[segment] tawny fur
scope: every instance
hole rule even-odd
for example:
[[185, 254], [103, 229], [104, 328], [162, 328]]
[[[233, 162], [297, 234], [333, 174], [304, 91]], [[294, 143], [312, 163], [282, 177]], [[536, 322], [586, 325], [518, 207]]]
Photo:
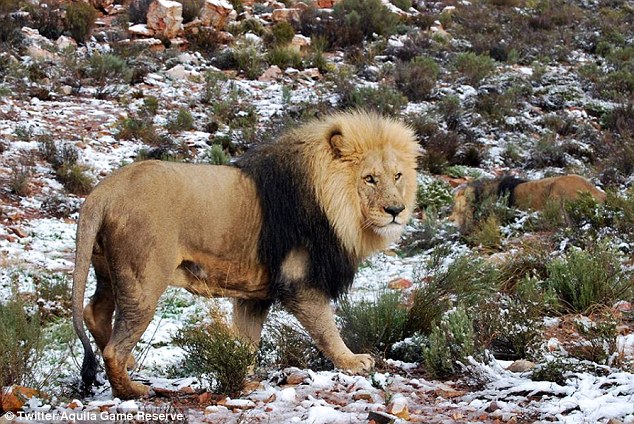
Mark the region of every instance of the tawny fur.
[[470, 183], [456, 189], [454, 193], [454, 205], [449, 220], [454, 222], [462, 232], [468, 232], [473, 225], [473, 212], [477, 198], [482, 199], [499, 194], [510, 194], [513, 200], [511, 205], [520, 209], [540, 211], [550, 202], [562, 203], [567, 200], [577, 199], [581, 193], [588, 193], [600, 203], [605, 202], [606, 194], [588, 180], [581, 176], [572, 174], [563, 176], [550, 177], [532, 181], [520, 182], [512, 188], [512, 193], [499, 193], [500, 178], [488, 181]]
[[[341, 340], [330, 307], [330, 300], [341, 290], [325, 290], [325, 283], [314, 284], [307, 280], [321, 264], [309, 255], [316, 250], [314, 241], [305, 240], [306, 245], [298, 244], [301, 234], [284, 251], [284, 259], [274, 271], [267, 266], [267, 249], [276, 250], [278, 246], [262, 246], [263, 230], [272, 218], [264, 210], [271, 207], [261, 196], [267, 193], [257, 178], [259, 172], [248, 167], [254, 162], [244, 161], [244, 167], [181, 164], [151, 161], [128, 165], [101, 182], [87, 198], [81, 210], [77, 233], [76, 267], [73, 277], [73, 323], [86, 352], [81, 374], [86, 386], [92, 385], [96, 371], [96, 360], [84, 331], [82, 317], [103, 354], [107, 374], [115, 397], [132, 398], [148, 394], [148, 387], [131, 381], [126, 370], [132, 363], [130, 353], [153, 317], [158, 300], [169, 284], [205, 296], [234, 298], [234, 325], [241, 335], [257, 344], [270, 304], [277, 300], [293, 313], [306, 328], [322, 351], [340, 368], [358, 372], [368, 371], [374, 364], [370, 355], [352, 353]], [[304, 194], [314, 217], [325, 216], [350, 264], [357, 264], [366, 256], [387, 246], [398, 238], [413, 209], [416, 192], [416, 163], [418, 148], [413, 132], [401, 123], [372, 114], [355, 112], [338, 114], [310, 122], [282, 136], [273, 149], [264, 147], [261, 154], [276, 154], [276, 161], [291, 160], [286, 152], [299, 152], [301, 173], [315, 196]], [[88, 306], [83, 308], [86, 281], [91, 263], [95, 269], [97, 288]], [[297, 208], [291, 220], [301, 231], [302, 205], [285, 204], [281, 207]], [[335, 281], [345, 289], [351, 281]], [[317, 200], [314, 206], [308, 199], [313, 197]]]

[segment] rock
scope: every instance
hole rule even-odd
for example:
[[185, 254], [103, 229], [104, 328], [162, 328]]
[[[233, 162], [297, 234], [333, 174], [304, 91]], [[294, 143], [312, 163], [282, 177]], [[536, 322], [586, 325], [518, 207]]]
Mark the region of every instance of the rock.
[[9, 227], [9, 230], [15, 234], [17, 236], [21, 238], [26, 238], [28, 235], [24, 230], [18, 227]]
[[252, 401], [247, 399], [228, 399], [224, 405], [225, 407], [229, 409], [233, 409], [246, 410], [255, 408], [256, 404]]
[[4, 391], [2, 395], [0, 404], [3, 411], [17, 411], [23, 408], [27, 400], [35, 397], [39, 397], [40, 395], [39, 391], [27, 387], [14, 385], [13, 386], [2, 389]]
[[229, 22], [234, 21], [237, 17], [237, 13], [234, 9], [231, 3], [225, 0], [206, 0], [200, 12], [200, 19], [204, 26], [211, 26], [220, 31], [224, 30], [227, 26]]
[[515, 360], [510, 366], [506, 368], [508, 371], [515, 372], [519, 373], [526, 372], [536, 367], [536, 364], [530, 361], [526, 360]]
[[166, 71], [166, 74], [170, 79], [175, 81], [180, 80], [184, 80], [198, 77], [199, 73], [195, 71], [190, 71], [185, 69], [184, 65], [179, 64], [170, 69]]
[[299, 76], [302, 78], [311, 80], [315, 80], [321, 78], [321, 74], [318, 68], [307, 68], [300, 72], [299, 71]]
[[435, 395], [447, 399], [463, 396], [466, 392], [457, 390], [446, 384], [440, 382], [434, 391]]
[[368, 424], [389, 424], [394, 422], [398, 417], [382, 412], [374, 411], [370, 411], [368, 417]]
[[96, 9], [100, 10], [104, 10], [110, 9], [114, 2], [114, 0], [90, 0], [90, 4]]
[[391, 289], [398, 290], [402, 290], [411, 288], [413, 285], [412, 281], [409, 280], [405, 278], [399, 277], [396, 278], [388, 282], [387, 286]]
[[133, 25], [128, 28], [128, 32], [133, 36], [147, 37], [151, 37], [154, 35], [154, 31], [149, 28], [148, 28], [146, 24], [137, 24]]
[[277, 80], [281, 78], [283, 74], [280, 68], [276, 65], [273, 65], [267, 69], [258, 79], [259, 81], [264, 82], [269, 82]]
[[374, 403], [374, 400], [371, 394], [371, 393], [366, 390], [360, 390], [356, 392], [355, 392], [352, 397], [354, 401], [358, 401], [362, 400], [366, 401], [370, 403]]
[[396, 394], [392, 399], [388, 405], [386, 411], [388, 413], [402, 419], [407, 420], [410, 418], [408, 406], [408, 399], [404, 396]]
[[336, 2], [336, 0], [316, 0], [316, 6], [319, 8], [329, 8], [327, 9], [333, 8]]
[[133, 45], [142, 46], [147, 48], [155, 52], [159, 52], [165, 50], [165, 47], [162, 41], [156, 38], [149, 38], [145, 39], [132, 40], [131, 44]]
[[310, 47], [311, 43], [311, 39], [308, 37], [299, 34], [294, 36], [291, 42], [291, 46], [298, 51], [304, 50]]
[[55, 44], [58, 50], [64, 50], [71, 47], [77, 47], [77, 42], [72, 38], [67, 36], [61, 35], [55, 42]]
[[67, 405], [67, 408], [70, 409], [74, 410], [79, 408], [83, 408], [84, 405], [83, 404], [80, 400], [75, 399]]
[[175, 38], [182, 29], [182, 23], [183, 19], [182, 14], [182, 4], [175, 1], [167, 0], [155, 0], [149, 5], [147, 16], [147, 26], [154, 31], [156, 35], [170, 39]]
[[286, 377], [286, 379], [285, 383], [289, 385], [298, 385], [311, 380], [311, 379], [310, 375], [306, 372], [302, 370], [298, 370], [293, 372]]
[[55, 54], [39, 46], [35, 45], [32, 45], [27, 48], [27, 55], [31, 57], [32, 59], [42, 61], [46, 60], [51, 61], [55, 60], [58, 57]]
[[272, 11], [271, 15], [271, 19], [273, 23], [283, 22], [296, 23], [300, 21], [300, 14], [301, 10], [298, 8], [284, 8], [280, 9], [276, 9]]

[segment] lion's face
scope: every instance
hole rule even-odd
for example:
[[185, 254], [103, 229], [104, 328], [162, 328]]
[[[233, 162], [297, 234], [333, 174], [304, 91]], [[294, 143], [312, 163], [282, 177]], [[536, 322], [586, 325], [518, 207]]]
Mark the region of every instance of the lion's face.
[[406, 195], [415, 182], [415, 173], [404, 167], [393, 152], [387, 151], [374, 151], [368, 153], [361, 162], [357, 176], [357, 190], [359, 195], [363, 220], [362, 225], [363, 229], [370, 229], [380, 236], [389, 239], [394, 239], [399, 236], [411, 213], [407, 206]]

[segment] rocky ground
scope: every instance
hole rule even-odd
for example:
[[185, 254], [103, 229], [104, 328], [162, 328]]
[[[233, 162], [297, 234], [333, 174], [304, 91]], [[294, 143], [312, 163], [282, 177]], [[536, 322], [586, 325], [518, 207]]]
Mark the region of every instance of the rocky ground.
[[[631, 3], [556, 4], [574, 20], [545, 14], [552, 9], [526, 3], [489, 5], [489, 18], [469, 2], [415, 3], [415, 9], [389, 7], [411, 25], [409, 30], [368, 40], [357, 50], [332, 47], [324, 53], [325, 64], [308, 63], [310, 38], [297, 33], [293, 41], [304, 55], [304, 67], [265, 65], [249, 78], [249, 69], [220, 69], [219, 54], [193, 48], [187, 31], [210, 26], [211, 22], [177, 24], [174, 35], [165, 25], [166, 17], [130, 26], [130, 32], [120, 35], [120, 22], [128, 6], [105, 2], [91, 38], [79, 44], [66, 35], [50, 40], [27, 27], [21, 27], [19, 48], [7, 43], [0, 55], [0, 299], [7, 299], [16, 291], [54, 318], [47, 329], [54, 342], [34, 366], [37, 386], [43, 394], [25, 403], [16, 422], [91, 421], [101, 419], [116, 422], [290, 422], [335, 423], [357, 422], [498, 423], [505, 422], [634, 423], [634, 336], [626, 319], [615, 340], [624, 367], [597, 365], [603, 372], [571, 371], [563, 382], [532, 381], [528, 368], [506, 369], [512, 362], [483, 357], [464, 365], [470, 371], [445, 382], [431, 377], [422, 364], [388, 360], [371, 376], [351, 376], [338, 372], [291, 368], [267, 370], [251, 380], [241, 395], [233, 399], [209, 394], [194, 376], [167, 379], [167, 368], [179, 365], [184, 352], [170, 343], [172, 335], [190, 319], [202, 313], [213, 303], [172, 289], [167, 292], [136, 353], [141, 360], [136, 377], [151, 384], [157, 396], [145, 402], [113, 400], [107, 381], [90, 397], [82, 398], [76, 393], [81, 352], [69, 326], [67, 297], [41, 297], [42, 287], [61, 280], [66, 290], [73, 267], [75, 221], [84, 193], [72, 194], [61, 178], [60, 166], [44, 153], [46, 146], [73, 146], [79, 171], [92, 185], [114, 170], [143, 156], [209, 163], [214, 145], [222, 145], [225, 153], [235, 155], [289, 124], [343, 106], [371, 106], [408, 120], [418, 131], [426, 155], [419, 174], [422, 186], [439, 179], [455, 181], [510, 172], [530, 178], [573, 172], [585, 175], [601, 187], [625, 194], [633, 182], [626, 142], [634, 125], [626, 113], [612, 126], [609, 111], [621, 108], [626, 111], [630, 85], [616, 86], [622, 97], [605, 88], [611, 73], [630, 70], [632, 59], [614, 60], [620, 44], [614, 40], [613, 55], [582, 46], [609, 32], [601, 25], [616, 27], [625, 47], [633, 41]], [[355, 299], [370, 298], [393, 282], [393, 288], [409, 294], [434, 251], [430, 248], [407, 254], [381, 253], [362, 266], [351, 294]], [[505, 53], [481, 79], [460, 68], [451, 57], [465, 51], [480, 51], [483, 40], [476, 35], [498, 31], [488, 19], [499, 18], [503, 29], [513, 26], [505, 20], [513, 14], [536, 20], [532, 41], [510, 32], [493, 35]], [[396, 66], [423, 52], [440, 63], [439, 76], [428, 93], [415, 100], [394, 96]], [[233, 23], [247, 20], [223, 2], [211, 2], [222, 21], [216, 29], [223, 45], [259, 46], [266, 36], [252, 32], [223, 31]], [[123, 52], [130, 43], [142, 49], [126, 59], [135, 71], [134, 82], [115, 71], [100, 81], [96, 73], [87, 73], [89, 57]], [[302, 9], [275, 3], [255, 4], [244, 11], [267, 26], [294, 18]], [[567, 317], [546, 318], [545, 357], [564, 350], [564, 327]], [[441, 221], [435, 229], [451, 248], [447, 263], [461, 253], [483, 250], [459, 238], [450, 225]], [[518, 232], [507, 226], [508, 239], [493, 260], [513, 251]], [[408, 237], [424, 228], [425, 214], [421, 209], [408, 231]], [[621, 251], [631, 252], [631, 239], [625, 234], [612, 236]], [[188, 110], [194, 122], [188, 126], [174, 126], [180, 110]], [[151, 122], [156, 131], [131, 132], [128, 123]], [[434, 152], [442, 154], [443, 177], [436, 175]], [[631, 297], [614, 307], [631, 314]], [[579, 70], [598, 65], [595, 78]], [[585, 17], [595, 15], [606, 21], [589, 23]], [[374, 96], [353, 91], [359, 88], [374, 90]], [[545, 32], [554, 33], [555, 41], [540, 38]], [[395, 251], [406, 251], [410, 236]], [[0, 422], [12, 422], [6, 414]]]

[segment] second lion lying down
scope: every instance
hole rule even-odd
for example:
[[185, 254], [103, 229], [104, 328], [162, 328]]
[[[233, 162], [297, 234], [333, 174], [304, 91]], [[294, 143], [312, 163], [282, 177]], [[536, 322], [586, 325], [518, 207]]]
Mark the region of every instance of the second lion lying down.
[[[87, 388], [95, 381], [97, 361], [83, 327], [84, 320], [102, 354], [114, 397], [131, 398], [148, 394], [148, 387], [131, 380], [126, 369], [131, 352], [153, 318], [159, 297], [170, 284], [200, 295], [234, 298], [234, 324], [240, 334], [257, 343], [270, 306], [278, 301], [296, 316], [322, 351], [339, 368], [359, 373], [373, 368], [371, 355], [352, 353], [342, 341], [329, 303], [349, 288], [361, 259], [397, 240], [410, 216], [415, 203], [418, 147], [413, 131], [399, 122], [363, 112], [337, 114], [308, 123], [248, 152], [235, 166], [212, 166], [149, 161], [125, 166], [97, 186], [82, 206], [77, 232], [76, 266], [73, 277], [73, 323], [85, 349], [81, 376]], [[96, 291], [84, 310], [85, 287], [91, 263], [97, 279]]]
[[495, 197], [502, 198], [508, 195], [508, 205], [524, 210], [541, 210], [550, 202], [561, 202], [578, 198], [581, 193], [588, 193], [596, 200], [601, 203], [605, 201], [606, 193], [594, 186], [590, 181], [578, 175], [565, 175], [529, 181], [510, 176], [505, 176], [500, 178], [488, 180], [478, 180], [458, 187], [454, 192], [454, 207], [449, 219], [455, 223], [461, 232], [469, 232], [473, 225], [473, 218], [474, 208], [487, 198]]

